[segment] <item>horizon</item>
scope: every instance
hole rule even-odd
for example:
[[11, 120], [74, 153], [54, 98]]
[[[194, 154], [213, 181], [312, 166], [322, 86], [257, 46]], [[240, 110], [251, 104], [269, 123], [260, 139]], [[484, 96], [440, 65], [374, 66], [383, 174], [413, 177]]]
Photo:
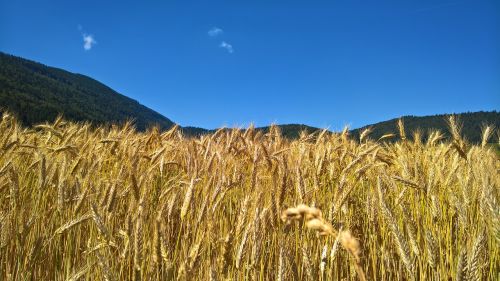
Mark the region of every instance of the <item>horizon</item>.
[[[407, 115], [395, 116], [391, 118], [383, 120], [372, 122], [374, 123], [364, 124], [357, 127], [351, 127], [347, 125], [339, 129], [334, 130], [328, 127], [316, 127], [301, 123], [273, 123], [265, 124], [261, 126], [255, 126], [254, 122], [249, 122], [249, 124], [244, 125], [222, 126], [214, 128], [206, 128], [188, 125], [186, 126], [180, 126], [183, 128], [188, 128], [201, 129], [209, 131], [214, 131], [222, 128], [235, 129], [245, 129], [251, 126], [258, 129], [263, 128], [269, 127], [274, 125], [279, 126], [286, 126], [290, 125], [295, 126], [301, 126], [310, 127], [321, 130], [325, 129], [332, 132], [341, 132], [346, 127], [350, 130], [356, 130], [361, 129], [382, 123], [386, 122], [395, 121], [399, 119], [409, 118], [432, 117], [442, 116], [445, 117], [452, 115], [470, 114], [481, 113], [496, 113], [500, 111], [494, 109], [492, 110], [466, 111], [462, 112], [457, 112], [437, 113], [426, 115]], [[42, 63], [17, 56], [0, 51], [0, 53], [8, 56], [12, 56], [18, 59], [30, 61], [34, 63], [43, 65], [45, 67], [49, 68], [53, 68], [64, 71], [70, 73], [74, 75], [80, 75], [93, 80], [101, 84], [106, 87], [108, 86], [84, 74], [80, 73], [70, 72], [66, 70], [48, 65]], [[150, 108], [146, 107], [148, 109], [161, 115], [161, 114], [157, 112]], [[174, 124], [181, 125], [174, 122], [167, 117], [162, 115], [164, 117], [171, 120]], [[132, 99], [133, 101], [137, 102], [142, 105], [139, 101]], [[63, 118], [64, 118], [64, 114], [60, 113]], [[123, 96], [120, 92], [119, 94]], [[457, 120], [460, 122], [460, 119]], [[132, 122], [134, 122], [132, 118]]]
[[[210, 129], [247, 126], [252, 122], [257, 128], [273, 124], [301, 124], [336, 131], [349, 124], [352, 129], [406, 115], [421, 116], [482, 111], [498, 111], [500, 102], [500, 3], [493, 1], [454, 1], [415, 1], [404, 3], [389, 1], [360, 5], [361, 1], [326, 3], [312, 7], [306, 3], [291, 2], [283, 9], [283, 2], [245, 4], [217, 1], [210, 3], [169, 3], [140, 5], [128, 3], [118, 6], [108, 3], [98, 5], [93, 1], [80, 4], [57, 1], [52, 5], [32, 1], [6, 2], [1, 3], [0, 31], [5, 39], [0, 42], [0, 51], [90, 77], [150, 108], [180, 125]], [[27, 17], [18, 17], [22, 11]]]

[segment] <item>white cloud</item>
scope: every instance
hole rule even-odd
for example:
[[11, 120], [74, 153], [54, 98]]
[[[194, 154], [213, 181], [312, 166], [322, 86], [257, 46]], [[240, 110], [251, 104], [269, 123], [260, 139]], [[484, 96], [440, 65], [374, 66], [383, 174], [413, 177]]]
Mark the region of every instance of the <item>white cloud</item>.
[[215, 37], [223, 33], [223, 30], [217, 27], [215, 27], [211, 28], [208, 32], [208, 35], [211, 37]]
[[82, 33], [84, 43], [83, 48], [86, 50], [90, 50], [93, 46], [93, 45], [97, 44], [97, 42], [94, 38], [93, 35], [89, 35], [84, 33], [83, 35]]
[[224, 41], [223, 40], [219, 46], [220, 47], [226, 49], [229, 53], [233, 53], [234, 51], [233, 46], [230, 44]]

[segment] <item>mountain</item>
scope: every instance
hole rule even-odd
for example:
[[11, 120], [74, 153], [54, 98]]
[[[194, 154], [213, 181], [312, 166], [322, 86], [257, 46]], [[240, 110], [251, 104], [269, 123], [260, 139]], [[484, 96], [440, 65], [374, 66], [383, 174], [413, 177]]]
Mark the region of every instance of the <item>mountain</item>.
[[[175, 125], [171, 120], [130, 98], [118, 93], [107, 86], [89, 77], [48, 66], [32, 61], [0, 52], [0, 111], [6, 110], [16, 114], [19, 120], [26, 126], [54, 120], [61, 112], [66, 119], [74, 121], [89, 121], [95, 124], [121, 123], [131, 119], [135, 120], [137, 129], [144, 130], [153, 125], [157, 125], [162, 129], [167, 129]], [[469, 141], [476, 142], [481, 141], [481, 126], [486, 123], [500, 129], [500, 113], [496, 111], [490, 112], [458, 113], [459, 120], [463, 123], [462, 133]], [[423, 133], [424, 138], [427, 131], [431, 129], [437, 129], [447, 133], [446, 114], [420, 117], [414, 116], [403, 116], [407, 134], [411, 137], [410, 133], [418, 129]], [[367, 128], [373, 128], [369, 136], [373, 139], [377, 139], [388, 133], [397, 133], [397, 118], [353, 130], [349, 133], [357, 139], [361, 131]], [[297, 138], [302, 130], [310, 133], [320, 131], [319, 128], [298, 124], [278, 125], [284, 137], [289, 138]], [[186, 135], [195, 136], [210, 133], [215, 131], [194, 127], [182, 127], [181, 129]], [[265, 133], [269, 131], [269, 127], [255, 128]]]
[[[322, 131], [322, 129], [301, 124], [285, 124], [283, 125], [276, 125], [280, 130], [281, 134], [284, 138], [291, 139], [295, 139], [299, 138], [301, 132], [305, 131], [307, 133], [313, 133]], [[184, 134], [192, 136], [198, 136], [211, 133], [214, 133], [217, 129], [213, 130], [209, 130], [197, 127], [181, 127]], [[257, 131], [262, 131], [262, 133], [266, 133], [270, 131], [271, 126], [265, 126], [263, 127], [258, 127], [254, 129]], [[226, 128], [227, 130], [231, 130], [231, 128]]]
[[[491, 125], [498, 129], [500, 128], [500, 112], [495, 111], [487, 112], [480, 111], [478, 112], [471, 112], [455, 114], [455, 115], [462, 126], [461, 134], [469, 141], [475, 143], [479, 143], [481, 140], [482, 127], [486, 125]], [[409, 138], [412, 138], [412, 133], [419, 129], [423, 138], [425, 139], [429, 131], [434, 130], [439, 130], [447, 137], [449, 136], [448, 131], [447, 117], [449, 117], [449, 114], [438, 114], [440, 115], [424, 116], [405, 116], [401, 117], [403, 121], [406, 133]], [[360, 132], [371, 127], [372, 130], [368, 137], [376, 140], [386, 134], [392, 133], [398, 135], [398, 118], [365, 126], [351, 131], [351, 135], [355, 138], [359, 137]], [[493, 134], [493, 138], [498, 137]]]
[[[291, 139], [295, 139], [299, 137], [301, 132], [304, 131], [309, 134], [322, 131], [322, 129], [305, 125], [301, 124], [285, 124], [283, 125], [277, 125], [279, 128], [283, 137], [286, 138]], [[270, 128], [270, 126], [265, 126], [267, 127], [260, 127], [256, 128], [256, 130], [260, 130], [264, 133], [268, 132]]]
[[[169, 129], [176, 124], [167, 118], [132, 99], [118, 93], [107, 86], [87, 76], [44, 65], [33, 61], [0, 52], [0, 110], [6, 110], [16, 114], [21, 123], [27, 126], [54, 120], [60, 113], [67, 119], [73, 121], [89, 121], [95, 124], [121, 123], [130, 119], [134, 119], [137, 129], [144, 130], [152, 125], [159, 125], [161, 129]], [[303, 129], [312, 132], [319, 129], [304, 125], [290, 124], [280, 126], [285, 137], [296, 138]], [[195, 127], [181, 127], [182, 131], [187, 135], [193, 136], [210, 133], [214, 131]], [[267, 132], [269, 127], [256, 128]]]
[[[482, 127], [488, 125], [493, 126], [496, 130], [500, 129], [500, 112], [494, 111], [488, 112], [481, 111], [477, 112], [471, 112], [454, 114], [461, 125], [461, 132], [463, 137], [473, 143], [477, 143], [481, 142], [482, 136]], [[449, 137], [448, 128], [448, 121], [449, 114], [439, 114], [430, 116], [402, 116], [401, 119], [403, 120], [406, 134], [409, 139], [413, 139], [413, 133], [419, 131], [424, 141], [430, 131], [439, 130], [446, 138]], [[394, 141], [399, 140], [398, 120], [401, 118], [395, 118], [390, 120], [368, 125], [348, 131], [352, 139], [359, 139], [360, 133], [366, 129], [372, 129], [368, 136], [372, 139], [377, 140], [381, 137], [388, 134], [394, 134], [394, 137], [385, 140]], [[301, 132], [313, 133], [322, 131], [322, 129], [300, 124], [278, 125], [283, 137], [291, 139], [297, 139]], [[183, 127], [184, 133], [196, 136], [215, 132], [215, 130], [210, 130], [194, 127]], [[268, 133], [270, 126], [256, 128], [257, 131]], [[494, 133], [490, 139], [490, 142], [498, 142], [498, 136]]]
[[152, 125], [158, 125], [164, 129], [172, 127], [174, 123], [167, 118], [132, 99], [120, 94], [103, 84], [89, 77], [49, 66], [0, 52], [0, 108], [17, 114], [20, 121], [25, 125], [31, 125], [54, 120], [61, 112], [66, 119], [74, 121], [91, 121], [96, 124], [113, 123], [120, 123], [131, 118], [135, 120], [136, 127], [141, 131]]

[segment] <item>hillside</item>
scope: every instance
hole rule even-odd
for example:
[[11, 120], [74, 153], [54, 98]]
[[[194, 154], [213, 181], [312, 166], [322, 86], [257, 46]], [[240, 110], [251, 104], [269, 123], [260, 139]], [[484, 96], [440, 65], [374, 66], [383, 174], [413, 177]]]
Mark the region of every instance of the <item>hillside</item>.
[[[479, 111], [481, 112], [472, 112], [456, 114], [462, 126], [461, 133], [469, 142], [477, 143], [481, 141], [481, 133], [483, 125], [493, 125], [496, 129], [500, 128], [500, 112], [495, 111], [489, 112]], [[412, 138], [412, 133], [419, 129], [424, 139], [429, 131], [438, 129], [446, 136], [448, 136], [448, 125], [446, 119], [446, 117], [450, 115], [441, 114], [439, 115], [425, 116], [421, 117], [415, 116], [403, 116], [402, 118], [404, 122], [405, 130], [409, 138]], [[368, 128], [372, 128], [372, 132], [368, 135], [373, 139], [377, 139], [386, 134], [392, 133], [397, 135], [398, 131], [398, 118], [389, 120], [366, 126], [351, 131], [351, 135], [356, 138], [358, 138], [361, 131]]]
[[0, 108], [17, 114], [20, 121], [25, 125], [30, 125], [54, 120], [60, 112], [66, 119], [74, 121], [91, 121], [96, 124], [113, 123], [118, 123], [133, 118], [138, 129], [142, 130], [153, 124], [157, 124], [162, 128], [170, 128], [174, 123], [167, 118], [132, 99], [120, 94], [103, 84], [89, 77], [49, 66], [0, 52]]
[[[312, 133], [321, 131], [322, 129], [301, 124], [286, 124], [282, 125], [276, 125], [279, 129], [283, 137], [289, 139], [297, 139], [300, 135], [300, 133], [304, 131], [308, 133]], [[183, 133], [192, 136], [196, 136], [213, 133], [218, 130], [209, 130], [197, 127], [182, 127]], [[256, 131], [260, 131], [265, 134], [270, 130], [271, 126], [266, 126], [260, 127], [255, 128]], [[231, 130], [228, 127], [227, 130]]]
[[[461, 134], [468, 142], [477, 143], [481, 142], [483, 126], [488, 125], [492, 126], [496, 129], [500, 129], [500, 112], [495, 111], [487, 112], [480, 111], [478, 112], [472, 112], [455, 114], [461, 126]], [[401, 117], [404, 122], [405, 131], [409, 139], [413, 139], [413, 134], [416, 130], [420, 132], [424, 141], [430, 131], [439, 130], [443, 134], [445, 138], [449, 137], [448, 131], [449, 127], [447, 120], [448, 115], [443, 114], [428, 116], [405, 116]], [[394, 134], [395, 136], [387, 140], [395, 141], [399, 139], [398, 124], [399, 117], [390, 120], [364, 126], [356, 129], [350, 130], [350, 136], [354, 139], [359, 139], [359, 133], [368, 128], [372, 130], [369, 135], [370, 138], [376, 140], [387, 134]], [[278, 126], [283, 137], [290, 139], [297, 139], [302, 131], [309, 133], [319, 132], [323, 129], [300, 124], [287, 124]], [[189, 135], [201, 135], [215, 132], [215, 130], [210, 130], [194, 127], [183, 127], [183, 132]], [[268, 132], [270, 128], [269, 126], [255, 128], [257, 131]], [[494, 133], [489, 141], [496, 142], [498, 139], [496, 134]]]
[[[6, 110], [14, 113], [23, 124], [28, 126], [54, 120], [60, 113], [67, 119], [73, 121], [89, 121], [95, 124], [121, 123], [126, 120], [133, 119], [138, 130], [143, 130], [152, 125], [158, 125], [163, 129], [167, 129], [173, 126], [174, 122], [134, 100], [116, 92], [107, 86], [87, 76], [66, 71], [62, 69], [51, 67], [32, 61], [0, 52], [0, 110]], [[288, 138], [296, 138], [303, 129], [312, 132], [319, 129], [303, 125], [289, 124], [280, 126], [283, 135]], [[201, 128], [188, 126], [182, 128], [183, 133], [190, 136], [195, 136], [209, 133], [215, 131]], [[269, 127], [263, 127], [256, 130], [268, 131]]]
[[[102, 83], [84, 75], [72, 73], [58, 68], [51, 67], [32, 61], [0, 52], [0, 110], [7, 110], [14, 113], [25, 126], [54, 120], [58, 114], [63, 114], [66, 119], [74, 121], [89, 121], [95, 124], [121, 123], [130, 119], [134, 119], [137, 129], [143, 130], [152, 125], [158, 125], [163, 129], [167, 129], [173, 126], [174, 122], [134, 100], [118, 93]], [[463, 113], [457, 115], [463, 126], [462, 132], [464, 137], [473, 142], [479, 142], [481, 138], [481, 126], [486, 123], [500, 129], [500, 112], [485, 112]], [[425, 133], [432, 129], [437, 129], [445, 133], [449, 130], [445, 119], [446, 115], [436, 115], [423, 117], [409, 116], [403, 117], [407, 133], [420, 129], [425, 139]], [[373, 130], [369, 137], [377, 139], [386, 133], [397, 133], [397, 118], [366, 126], [351, 131], [351, 135], [355, 138], [359, 138], [359, 132], [370, 126]], [[310, 133], [321, 130], [315, 127], [299, 124], [278, 125], [284, 138], [295, 139], [304, 130]], [[182, 127], [183, 134], [194, 136], [210, 133], [215, 131], [196, 127]], [[257, 131], [268, 132], [269, 126], [256, 128]]]

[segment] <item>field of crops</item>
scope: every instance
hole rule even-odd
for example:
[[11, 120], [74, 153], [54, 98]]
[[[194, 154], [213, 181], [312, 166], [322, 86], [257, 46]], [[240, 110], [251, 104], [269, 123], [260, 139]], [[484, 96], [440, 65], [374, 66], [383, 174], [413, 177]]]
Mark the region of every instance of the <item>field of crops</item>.
[[500, 162], [493, 147], [486, 145], [491, 136], [498, 137], [493, 128], [484, 128], [483, 144], [471, 145], [461, 138], [458, 126], [450, 119], [451, 140], [445, 141], [437, 131], [424, 141], [416, 134], [412, 140], [406, 138], [402, 122], [398, 134], [402, 140], [395, 143], [371, 139], [368, 131], [353, 141], [347, 133], [303, 135], [299, 140], [284, 140], [275, 126], [266, 134], [253, 130], [219, 130], [215, 134], [187, 139], [175, 128], [165, 133], [154, 129], [144, 133], [137, 132], [128, 124], [121, 127], [95, 128], [87, 124], [68, 123], [63, 120], [29, 129], [20, 127], [12, 117], [4, 115], [0, 123], [0, 280], [500, 280]]

